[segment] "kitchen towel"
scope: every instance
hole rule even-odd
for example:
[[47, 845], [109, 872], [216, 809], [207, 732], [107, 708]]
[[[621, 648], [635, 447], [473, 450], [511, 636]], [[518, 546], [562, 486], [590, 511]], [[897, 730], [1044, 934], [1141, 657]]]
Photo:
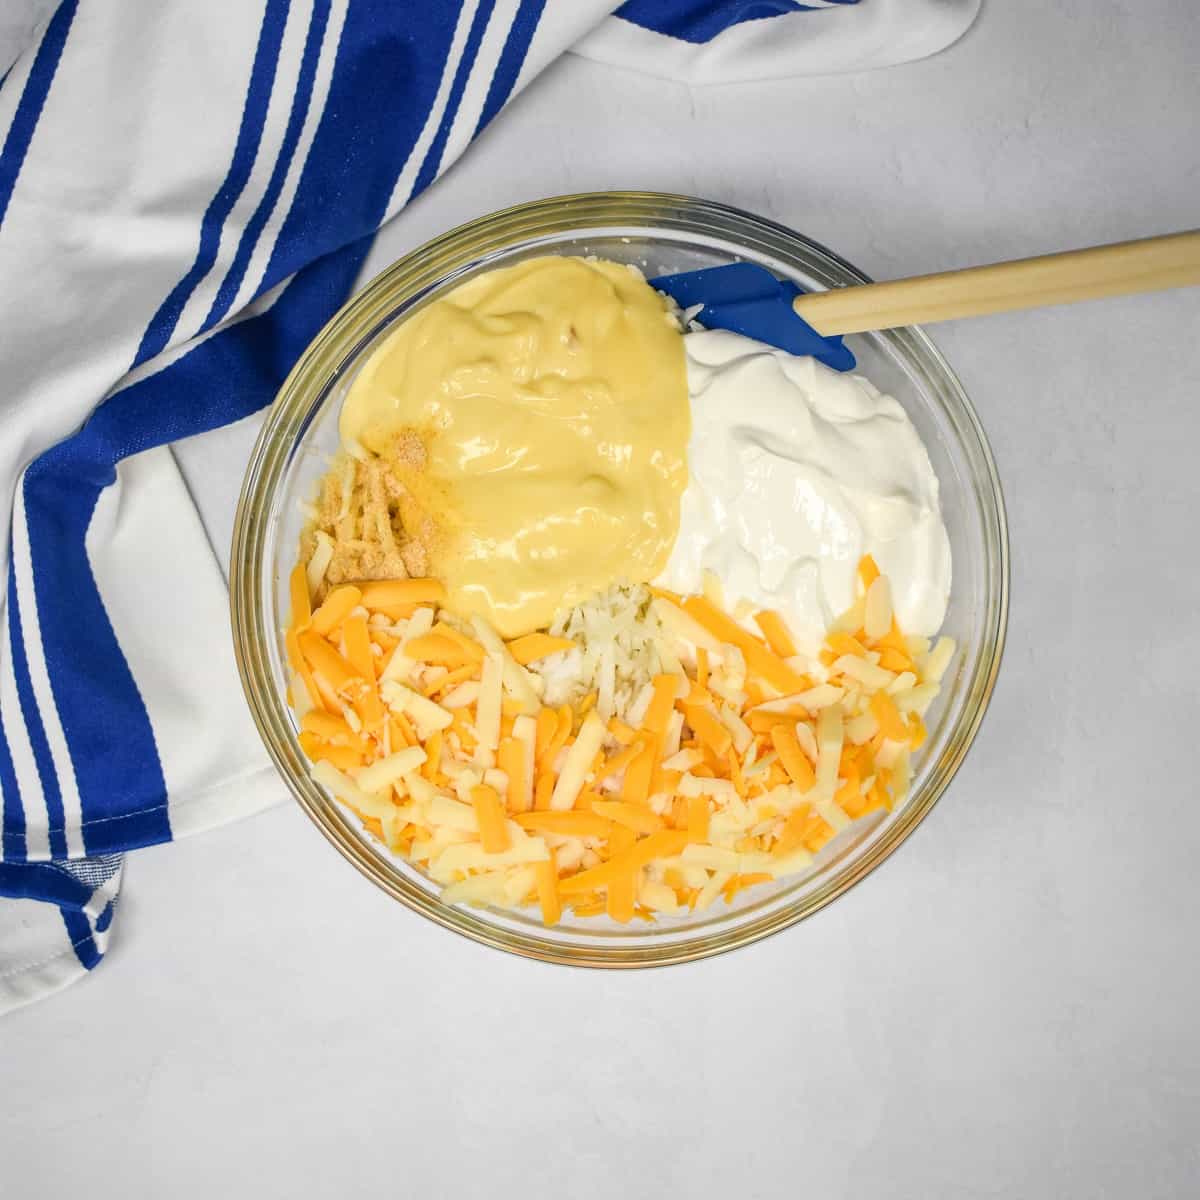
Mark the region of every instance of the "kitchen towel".
[[254, 813], [284, 797], [245, 711], [231, 651], [224, 578], [169, 446], [250, 415], [267, 404], [301, 350], [354, 289], [374, 232], [443, 173], [527, 82], [568, 49], [619, 66], [705, 83], [878, 66], [934, 52], [962, 34], [980, 0], [631, 0], [620, 7], [600, 0], [131, 0], [115, 6], [96, 0], [26, 1], [27, 13], [44, 15], [0, 81], [0, 515], [9, 535], [0, 552], [0, 1012], [62, 988], [100, 962], [110, 935], [126, 852]]

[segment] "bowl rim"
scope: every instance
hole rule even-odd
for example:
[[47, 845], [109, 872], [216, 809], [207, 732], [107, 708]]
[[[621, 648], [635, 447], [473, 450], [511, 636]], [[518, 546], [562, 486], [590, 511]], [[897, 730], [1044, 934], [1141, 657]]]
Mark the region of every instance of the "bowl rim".
[[[273, 683], [267, 647], [278, 631], [265, 627], [261, 600], [270, 490], [263, 491], [264, 481], [277, 481], [316, 405], [297, 411], [301, 390], [321, 393], [397, 301], [396, 290], [420, 297], [422, 277], [434, 275], [424, 290], [446, 283], [444, 264], [470, 247], [472, 258], [448, 271], [475, 269], [525, 236], [548, 235], [573, 229], [599, 236], [608, 228], [645, 225], [694, 233], [699, 218], [737, 228], [725, 231], [744, 247], [787, 252], [787, 243], [826, 263], [827, 286], [872, 282], [864, 273], [821, 244], [784, 225], [730, 205], [679, 194], [641, 191], [607, 191], [559, 195], [512, 206], [469, 220], [411, 250], [384, 269], [339, 308], [299, 357], [273, 400], [248, 462], [236, 511], [230, 557], [230, 607], [235, 656], [247, 703], [268, 755], [295, 798], [326, 839], [364, 875], [407, 908], [471, 940], [530, 959], [566, 965], [620, 969], [674, 965], [737, 949], [789, 928], [832, 902], [885, 862], [927, 816], [952, 781], [975, 740], [994, 691], [1006, 644], [1011, 568], [1006, 509], [997, 467], [983, 427], [958, 377], [922, 328], [910, 327], [879, 334], [938, 373], [966, 426], [986, 480], [991, 510], [984, 532], [995, 558], [996, 594], [986, 596], [985, 644], [991, 651], [981, 659], [964, 696], [966, 721], [956, 725], [926, 789], [915, 793], [865, 852], [849, 857], [812, 891], [749, 922], [714, 933], [637, 945], [566, 947], [532, 933], [503, 928], [414, 889], [410, 892], [383, 870], [309, 777], [286, 717], [286, 705]], [[747, 240], [748, 230], [764, 240]]]

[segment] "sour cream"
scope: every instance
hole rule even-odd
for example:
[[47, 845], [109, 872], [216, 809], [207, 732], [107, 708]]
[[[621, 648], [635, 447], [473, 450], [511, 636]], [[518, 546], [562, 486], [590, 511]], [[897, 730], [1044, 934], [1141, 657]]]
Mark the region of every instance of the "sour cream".
[[856, 567], [862, 555], [870, 553], [891, 582], [896, 616], [906, 634], [933, 635], [943, 623], [951, 584], [951, 553], [939, 505], [938, 481], [921, 438], [899, 403], [861, 376], [838, 373], [807, 357], [795, 357], [732, 332], [701, 331], [684, 337], [692, 426], [688, 455], [690, 479], [681, 501], [679, 532], [660, 584], [681, 591], [696, 591], [705, 569], [716, 574], [730, 603], [742, 599], [783, 612], [803, 648], [814, 654], [831, 622], [854, 602]]

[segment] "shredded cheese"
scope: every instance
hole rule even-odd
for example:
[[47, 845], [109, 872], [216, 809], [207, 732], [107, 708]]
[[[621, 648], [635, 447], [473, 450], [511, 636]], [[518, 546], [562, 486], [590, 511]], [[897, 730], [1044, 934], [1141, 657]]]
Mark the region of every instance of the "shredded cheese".
[[584, 784], [590, 765], [603, 744], [605, 733], [604, 723], [596, 713], [592, 712], [586, 718], [577, 738], [569, 749], [553, 791], [550, 804], [553, 810], [570, 809], [574, 804]]
[[312, 558], [290, 576], [291, 621], [285, 638], [301, 747], [313, 762], [313, 778], [360, 817], [369, 833], [428, 872], [448, 903], [539, 908], [545, 924], [603, 914], [618, 923], [704, 910], [722, 896], [729, 904], [750, 888], [815, 870], [823, 847], [860, 817], [903, 804], [912, 786], [912, 754], [929, 736], [924, 720], [954, 653], [953, 641], [909, 638], [897, 627], [888, 579], [866, 558], [861, 565], [862, 595], [831, 628], [816, 658], [800, 653], [781, 613], [723, 608], [719, 584], [709, 579], [703, 595], [682, 597], [641, 587], [619, 586], [563, 614], [553, 627], [506, 643], [482, 620], [467, 625], [441, 606], [445, 591], [437, 580], [389, 579], [337, 586], [312, 608], [322, 543], [317, 537]]

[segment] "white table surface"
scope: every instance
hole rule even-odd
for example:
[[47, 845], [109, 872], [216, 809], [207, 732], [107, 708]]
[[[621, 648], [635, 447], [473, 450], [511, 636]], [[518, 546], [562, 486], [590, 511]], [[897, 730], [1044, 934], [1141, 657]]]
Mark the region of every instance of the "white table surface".
[[[1200, 826], [1196, 758], [1200, 713], [1200, 475], [1200, 290], [947, 325], [933, 332], [979, 408], [1006, 486], [1013, 553], [1013, 603], [1005, 667], [981, 736], [949, 793], [899, 855], [831, 908], [786, 934], [716, 961], [651, 973], [590, 973], [534, 965], [458, 940], [407, 912], [360, 879], [290, 804], [232, 828], [131, 856], [114, 947], [92, 977], [0, 1025], [0, 1192], [9, 1197], [313, 1197], [383, 1190], [406, 1196], [934, 1197], [1187, 1197], [1200, 1181], [1200, 1042], [1196, 1030]], [[641, 187], [688, 192], [741, 205], [809, 233], [879, 278], [1200, 225], [1199, 18], [1189, 0], [992, 2], [966, 39], [935, 59], [874, 74], [697, 91], [568, 58], [530, 88], [450, 173], [380, 238], [372, 268], [465, 218], [529, 197], [594, 188]], [[187, 472], [229, 479], [204, 515], [224, 546], [253, 422], [179, 454]]]

